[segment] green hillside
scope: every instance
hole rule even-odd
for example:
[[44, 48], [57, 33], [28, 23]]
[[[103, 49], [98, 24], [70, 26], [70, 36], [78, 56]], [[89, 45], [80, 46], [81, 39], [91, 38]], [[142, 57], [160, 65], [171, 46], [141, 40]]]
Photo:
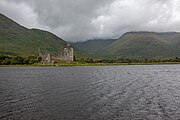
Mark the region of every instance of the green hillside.
[[50, 52], [56, 52], [60, 50], [64, 47], [66, 43], [65, 41], [49, 32], [36, 29], [28, 29], [20, 25], [2, 14], [0, 14], [0, 54], [7, 55], [13, 55], [27, 56], [35, 54], [37, 54], [39, 50], [46, 50]]
[[73, 46], [78, 49], [82, 51], [88, 52], [89, 53], [93, 53], [98, 51], [104, 48], [105, 47], [106, 47], [114, 42], [116, 39], [95, 39], [93, 40], [89, 40], [84, 42], [80, 42], [72, 43]]
[[[180, 33], [174, 32], [161, 33], [149, 32], [128, 32], [123, 35], [118, 39], [109, 39], [105, 40], [101, 39], [94, 40], [90, 40], [83, 42], [72, 43], [72, 45], [75, 49], [75, 54], [76, 58], [84, 58], [82, 57], [90, 58], [94, 58], [117, 59], [121, 58], [150, 59], [160, 59], [169, 58], [180, 57]], [[60, 51], [66, 44], [67, 42], [63, 40], [55, 35], [49, 32], [36, 29], [28, 29], [22, 26], [5, 16], [1, 14], [0, 15], [0, 55], [23, 56], [28, 56], [36, 54], [40, 51], [48, 51], [52, 53]]]
[[114, 59], [128, 58], [133, 59], [162, 59], [169, 58], [180, 57], [180, 33], [174, 32], [159, 33], [151, 32], [129, 32], [122, 35], [119, 39], [109, 40], [97, 40], [75, 43], [74, 46], [79, 49], [87, 52], [90, 53], [97, 58]]
[[113, 58], [117, 58], [115, 59], [122, 58], [127, 58], [146, 59], [159, 59], [164, 58], [179, 57], [180, 55], [180, 51], [179, 47], [180, 43], [180, 34], [171, 32], [169, 33], [164, 33], [144, 32], [130, 32], [125, 34], [117, 40], [107, 47], [101, 50], [98, 54], [103, 54], [104, 57]]

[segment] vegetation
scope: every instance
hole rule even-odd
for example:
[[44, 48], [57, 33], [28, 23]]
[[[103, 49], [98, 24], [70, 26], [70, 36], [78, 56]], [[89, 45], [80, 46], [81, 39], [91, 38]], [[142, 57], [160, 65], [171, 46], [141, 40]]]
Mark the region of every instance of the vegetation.
[[[180, 52], [179, 47], [177, 47], [179, 40], [176, 40], [176, 37], [180, 38], [180, 34], [178, 33], [161, 33], [143, 32], [132, 32], [124, 34], [120, 39], [119, 39], [106, 48], [99, 52], [103, 52], [106, 57], [118, 59], [118, 58], [122, 58], [141, 59], [161, 59], [170, 58], [178, 56], [179, 57], [180, 56]], [[98, 53], [101, 54], [103, 53]]]
[[[140, 63], [144, 64], [148, 63], [175, 63], [180, 62], [179, 57], [180, 59], [180, 33], [172, 32], [165, 33], [143, 32], [128, 32], [118, 39], [100, 40], [90, 40], [85, 42], [73, 43], [74, 48], [75, 46], [75, 51], [76, 61], [72, 64], [101, 64], [105, 63], [110, 64], [119, 64], [123, 63], [128, 64]], [[63, 48], [67, 42], [49, 32], [36, 29], [28, 29], [22, 26], [5, 16], [0, 14], [0, 65], [16, 65], [18, 64], [23, 65], [28, 64], [32, 65], [36, 63], [39, 63], [41, 58], [37, 57], [38, 50], [45, 51], [47, 50], [51, 53], [57, 52]], [[57, 64], [66, 64], [66, 62], [58, 62], [57, 60]]]
[[110, 59], [99, 59], [85, 58], [87, 59], [83, 58], [82, 58], [78, 60], [75, 60], [81, 63], [129, 63], [127, 64], [136, 63], [175, 63], [180, 62], [180, 58], [176, 57], [175, 58], [165, 59], [127, 59], [129, 58], [125, 59], [115, 59], [117, 60]]
[[36, 63], [40, 63], [41, 61], [41, 57], [35, 56], [30, 56], [25, 58], [18, 56], [13, 57], [5, 56], [1, 55], [0, 58], [0, 65], [31, 65]]
[[[28, 29], [20, 25], [7, 17], [0, 13], [0, 55], [4, 55], [7, 56], [7, 55], [14, 56], [20, 56], [27, 57], [31, 55], [36, 55], [39, 51], [47, 51], [51, 53], [55, 53], [62, 50], [65, 46], [66, 46], [67, 42], [53, 34], [49, 32], [41, 30], [35, 29]], [[89, 56], [89, 54], [80, 50], [74, 49], [76, 58], [77, 57], [85, 57]]]
[[49, 32], [36, 29], [28, 29], [18, 24], [12, 20], [1, 14], [0, 15], [0, 55], [22, 56], [26, 57], [38, 53], [39, 50], [42, 50], [52, 52], [56, 52], [62, 49], [66, 44], [66, 42], [65, 41]]
[[[83, 42], [75, 44], [75, 48], [76, 47], [89, 53], [89, 51], [93, 51], [92, 57], [102, 59], [118, 59], [122, 58], [137, 59], [160, 59], [173, 58], [177, 56], [180, 57], [180, 33], [172, 32], [165, 33], [145, 32], [128, 32], [121, 36], [120, 38], [113, 41], [107, 44], [102, 44], [106, 41], [101, 40], [97, 41], [91, 41]], [[96, 49], [99, 48], [101, 49]]]
[[[138, 65], [145, 64], [180, 64], [180, 58], [176, 57], [175, 58], [160, 60], [162, 59], [140, 59], [142, 60], [134, 59], [119, 59], [115, 60], [111, 59], [101, 59], [83, 58], [77, 59], [73, 62], [67, 61], [56, 60], [55, 59], [54, 64], [44, 65], [47, 66], [51, 65], [66, 66], [99, 66], [116, 65], [135, 65], [140, 64]], [[33, 65], [39, 66], [43, 66], [43, 64], [41, 64], [41, 57], [37, 56], [22, 57], [18, 56], [13, 57], [5, 56], [1, 55], [0, 58], [0, 65], [30, 65], [35, 66]]]
[[143, 59], [139, 60], [137, 59], [119, 59], [115, 60], [111, 59], [100, 59], [84, 58], [77, 59], [73, 62], [61, 61], [56, 61], [54, 65], [63, 66], [101, 66], [118, 65], [141, 65], [162, 64], [180, 64], [180, 58], [175, 57], [177, 58], [165, 59], [164, 60], [158, 59]]
[[106, 47], [114, 42], [116, 39], [95, 39], [93, 40], [89, 40], [84, 42], [80, 42], [72, 43], [73, 47], [74, 47], [82, 51], [84, 51], [88, 53], [93, 53], [98, 51], [104, 48], [105, 47]]

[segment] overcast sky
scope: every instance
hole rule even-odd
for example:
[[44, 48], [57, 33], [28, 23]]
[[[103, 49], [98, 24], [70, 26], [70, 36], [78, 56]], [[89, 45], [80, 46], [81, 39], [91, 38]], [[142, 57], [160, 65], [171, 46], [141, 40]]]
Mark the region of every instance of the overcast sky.
[[175, 31], [180, 31], [180, 0], [0, 0], [0, 12], [7, 16], [11, 18], [20, 24], [29, 28], [37, 28], [46, 30], [50, 31], [60, 37], [67, 41], [83, 41], [88, 39], [103, 38], [119, 38], [123, 33], [131, 31], [154, 31], [158, 32]]

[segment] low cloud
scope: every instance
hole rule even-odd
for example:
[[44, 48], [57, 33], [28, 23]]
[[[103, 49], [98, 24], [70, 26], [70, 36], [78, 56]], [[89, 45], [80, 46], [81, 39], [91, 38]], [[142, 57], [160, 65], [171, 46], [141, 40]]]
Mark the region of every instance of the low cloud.
[[180, 26], [179, 28], [180, 20], [180, 1], [176, 0], [97, 0], [59, 0], [33, 0], [29, 1], [21, 0], [7, 0], [3, 1], [0, 1], [0, 12], [1, 12], [15, 20], [21, 24], [29, 28], [33, 28], [34, 27], [47, 30], [52, 32], [62, 38], [68, 41], [81, 41], [89, 39], [100, 38], [116, 38], [120, 37], [124, 33], [130, 31], [154, 31], [158, 32], [173, 31], [180, 31]]

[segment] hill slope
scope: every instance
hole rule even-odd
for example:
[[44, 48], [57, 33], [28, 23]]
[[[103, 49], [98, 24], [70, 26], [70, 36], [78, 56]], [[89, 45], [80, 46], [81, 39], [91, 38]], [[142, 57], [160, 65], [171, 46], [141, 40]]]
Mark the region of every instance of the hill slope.
[[180, 57], [180, 33], [174, 32], [159, 33], [153, 32], [129, 32], [122, 35], [119, 39], [109, 40], [93, 40], [82, 42], [72, 44], [77, 48], [86, 52], [91, 53], [92, 56], [98, 58], [106, 58], [112, 59], [127, 58], [146, 59], [162, 59], [169, 58]]
[[144, 32], [143, 32], [130, 32], [125, 34], [117, 40], [110, 45], [100, 51], [98, 54], [103, 54], [104, 57], [113, 58], [117, 58], [115, 59], [122, 58], [129, 58], [146, 59], [144, 58], [151, 59], [169, 58], [172, 57], [179, 57], [180, 55], [180, 46], [179, 48], [180, 42], [180, 33], [173, 32], [165, 33]]
[[[168, 58], [175, 57], [180, 57], [180, 33], [174, 32], [161, 33], [149, 32], [128, 32], [122, 36], [118, 39], [100, 40], [101, 39], [95, 40], [91, 40], [84, 42], [72, 43], [75, 48], [75, 56], [78, 57], [101, 58], [106, 58], [117, 59], [121, 58], [152, 59]], [[2, 14], [0, 14], [0, 55], [9, 55], [16, 56], [14, 55], [27, 56], [37, 54], [39, 50], [46, 50], [50, 52], [57, 52], [65, 46], [67, 42], [49, 32], [36, 29], [28, 29], [20, 25]]]
[[114, 42], [116, 39], [96, 39], [92, 40], [89, 40], [84, 42], [80, 42], [72, 43], [73, 46], [78, 49], [82, 51], [84, 51], [90, 53], [96, 52], [104, 48], [105, 47], [106, 47]]
[[37, 53], [39, 49], [42, 50], [47, 50], [51, 52], [56, 52], [60, 50], [64, 47], [66, 43], [65, 41], [49, 32], [36, 29], [28, 29], [20, 25], [2, 14], [0, 14], [0, 54], [9, 55], [15, 55], [26, 56], [30, 55], [35, 54]]

